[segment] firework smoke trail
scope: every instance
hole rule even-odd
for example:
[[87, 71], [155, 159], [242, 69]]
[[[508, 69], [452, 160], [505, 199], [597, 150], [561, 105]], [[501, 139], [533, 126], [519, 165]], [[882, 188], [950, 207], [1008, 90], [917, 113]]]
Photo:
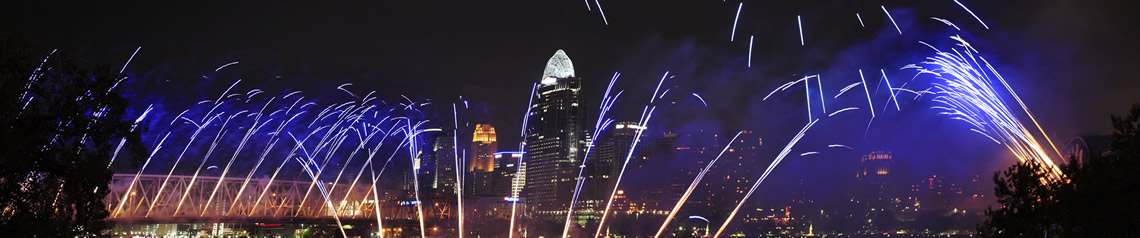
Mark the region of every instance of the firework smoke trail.
[[677, 212], [686, 201], [705, 175], [719, 159], [732, 145], [743, 132], [743, 131], [737, 133], [714, 159], [696, 176], [687, 189], [669, 213], [654, 237], [655, 238], [659, 237], [664, 231]]
[[885, 7], [881, 5], [881, 7], [884, 12], [892, 23], [900, 35], [902, 34], [901, 30], [889, 12]]
[[600, 105], [600, 112], [595, 124], [595, 128], [587, 145], [586, 151], [583, 157], [582, 164], [579, 166], [580, 170], [576, 180], [576, 185], [572, 199], [567, 209], [567, 215], [565, 220], [564, 227], [561, 237], [567, 237], [570, 228], [573, 211], [580, 194], [582, 188], [585, 181], [584, 174], [589, 156], [597, 141], [600, 134], [604, 132], [613, 121], [611, 118], [605, 118], [609, 110], [616, 101], [618, 96], [620, 96], [620, 91], [617, 96], [610, 96], [613, 86], [620, 74], [615, 72], [607, 88]]
[[730, 41], [731, 43], [734, 39], [736, 27], [739, 19], [739, 15], [742, 8], [743, 1], [738, 5], [738, 9], [736, 12], [736, 16], [735, 16], [733, 25], [730, 37]]
[[[512, 197], [517, 199], [518, 195], [515, 191], [514, 187], [518, 184], [521, 173], [523, 160], [526, 155], [525, 146], [526, 142], [526, 137], [525, 135], [533, 103], [533, 101], [537, 87], [537, 82], [532, 85], [532, 91], [529, 96], [526, 113], [524, 114], [523, 126], [520, 132], [520, 137], [522, 137], [522, 144], [521, 142], [518, 150], [522, 152], [517, 162], [516, 166], [516, 173], [511, 186]], [[511, 201], [511, 218], [509, 223], [508, 238], [513, 238], [514, 232], [514, 228], [516, 217], [516, 209], [517, 201]]]
[[743, 205], [775, 167], [781, 162], [783, 158], [787, 156], [795, 145], [805, 134], [811, 127], [820, 120], [816, 119], [807, 124], [785, 147], [772, 163], [767, 168], [761, 176], [753, 185], [745, 196], [741, 199], [722, 225], [718, 230], [713, 237], [715, 238], [721, 235]]
[[989, 29], [990, 29], [975, 13], [968, 8], [962, 3], [958, 0], [953, 1], [966, 11], [972, 16], [980, 23], [981, 23], [984, 28], [988, 30]]
[[595, 238], [601, 237], [600, 236], [605, 227], [605, 223], [612, 208], [612, 203], [616, 195], [625, 171], [635, 149], [640, 140], [642, 134], [648, 127], [648, 123], [656, 107], [653, 103], [660, 88], [664, 81], [668, 77], [669, 73], [667, 70], [660, 80], [654, 92], [650, 97], [650, 102], [644, 107], [640, 118], [638, 121], [639, 129], [638, 127], [633, 140], [631, 143], [630, 150], [628, 151], [618, 176], [615, 181], [613, 190], [607, 200], [606, 207], [599, 222], [598, 228], [595, 234]]
[[1061, 172], [1036, 138], [1009, 109], [992, 85], [994, 78], [1005, 87], [1007, 93], [1015, 99], [1037, 127], [1038, 131], [1046, 140], [1057, 151], [1051, 140], [1032, 114], [1004, 79], [983, 57], [973, 55], [979, 52], [959, 36], [950, 37], [959, 43], [950, 51], [939, 51], [917, 65], [912, 64], [902, 68], [926, 70], [935, 76], [932, 84], [935, 97], [932, 101], [941, 105], [931, 108], [940, 111], [938, 115], [946, 115], [952, 119], [966, 122], [972, 126], [971, 130], [986, 136], [1010, 150], [1021, 162], [1032, 161], [1044, 165], [1051, 179], [1056, 180], [1061, 178]]

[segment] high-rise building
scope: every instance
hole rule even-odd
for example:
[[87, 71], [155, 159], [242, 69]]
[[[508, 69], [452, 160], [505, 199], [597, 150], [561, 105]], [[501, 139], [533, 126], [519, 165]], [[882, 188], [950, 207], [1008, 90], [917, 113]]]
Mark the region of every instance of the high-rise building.
[[497, 196], [499, 195], [513, 197], [517, 198], [524, 187], [526, 180], [526, 165], [525, 161], [520, 163], [520, 160], [523, 156], [523, 152], [506, 151], [502, 152], [497, 152], [493, 155], [498, 163], [495, 171], [498, 175], [495, 184], [494, 194]]
[[872, 231], [888, 231], [894, 228], [896, 219], [895, 212], [897, 212], [895, 191], [891, 182], [893, 174], [891, 170], [893, 157], [890, 151], [874, 151], [861, 157], [859, 169], [856, 174], [857, 184], [856, 199], [860, 200], [864, 211], [863, 216], [867, 221], [863, 228]]
[[585, 106], [580, 94], [581, 86], [581, 79], [575, 76], [573, 65], [564, 51], [558, 50], [548, 61], [538, 86], [536, 98], [530, 106], [526, 131], [526, 159], [528, 168], [528, 177], [525, 190], [529, 208], [533, 209], [538, 216], [555, 215], [565, 211], [571, 200], [580, 163], [586, 142], [586, 134], [584, 130]]
[[494, 170], [495, 162], [494, 153], [497, 152], [497, 140], [495, 130], [495, 128], [488, 124], [476, 124], [472, 139], [472, 158], [471, 162], [468, 166], [468, 171], [482, 171], [489, 172]]
[[496, 178], [494, 170], [496, 165], [494, 154], [497, 150], [497, 140], [494, 127], [488, 124], [476, 124], [472, 139], [471, 149], [472, 151], [471, 161], [468, 165], [468, 170], [471, 178], [467, 181], [468, 185], [465, 190], [469, 191], [468, 194], [473, 195], [489, 196], [494, 195], [494, 185]]
[[432, 147], [432, 151], [435, 174], [434, 181], [432, 184], [436, 191], [443, 194], [455, 194], [457, 181], [456, 176], [456, 151], [454, 137], [444, 134], [442, 134], [435, 139]]

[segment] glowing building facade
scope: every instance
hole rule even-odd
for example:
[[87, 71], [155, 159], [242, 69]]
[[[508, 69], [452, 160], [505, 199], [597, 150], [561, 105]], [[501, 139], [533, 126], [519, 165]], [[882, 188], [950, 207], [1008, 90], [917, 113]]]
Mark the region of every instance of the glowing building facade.
[[[583, 122], [586, 115], [583, 101], [580, 95], [581, 79], [575, 76], [572, 64], [566, 53], [559, 49], [548, 61], [530, 109], [529, 120], [525, 129], [528, 177], [526, 185], [525, 195], [528, 200], [528, 205], [538, 216], [555, 215], [564, 212], [571, 200], [580, 163], [585, 150], [586, 139]], [[553, 218], [558, 216], [547, 216]]]
[[497, 140], [494, 127], [488, 124], [476, 124], [472, 139], [471, 149], [472, 151], [472, 158], [467, 168], [471, 175], [471, 179], [468, 180], [469, 194], [476, 195], [490, 196], [494, 195], [495, 180], [495, 158], [494, 154], [497, 150]]

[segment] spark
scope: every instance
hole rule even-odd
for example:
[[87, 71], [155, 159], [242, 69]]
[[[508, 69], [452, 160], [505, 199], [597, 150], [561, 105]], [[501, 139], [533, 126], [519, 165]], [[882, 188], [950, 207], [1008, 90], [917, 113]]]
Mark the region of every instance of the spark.
[[960, 31], [961, 29], [953, 23], [945, 19], [934, 17], [929, 18], [943, 23], [956, 29]]
[[748, 54], [748, 58], [747, 67], [750, 68], [751, 68], [752, 53], [753, 45], [754, 35], [750, 35], [749, 48]]
[[890, 82], [885, 73], [886, 72], [881, 69], [880, 70], [883, 78], [887, 85], [888, 91], [891, 97], [892, 101], [894, 101], [895, 107], [896, 105], [896, 110], [901, 111], [901, 109], [898, 104], [897, 97], [896, 99], [895, 94], [891, 88], [892, 88]]
[[801, 15], [797, 15], [797, 23], [799, 31], [800, 40], [801, 42], [801, 46], [805, 46], [803, 34]]
[[708, 107], [708, 105], [704, 99], [698, 94], [696, 93], [692, 93], [692, 95], [698, 99], [705, 107]]
[[824, 99], [823, 89], [823, 85], [821, 81], [821, 77], [817, 74], [816, 76], [819, 92], [820, 99], [820, 103], [824, 113], [827, 113], [826, 106]]
[[133, 59], [137, 53], [141, 50], [141, 46], [140, 46], [136, 48], [136, 49], [129, 58], [124, 64], [119, 73], [122, 74], [125, 70], [125, 69]]
[[857, 110], [860, 108], [856, 107], [849, 107], [845, 108], [835, 111], [828, 115], [830, 117], [845, 111], [853, 110]]
[[[608, 25], [608, 21], [605, 16], [604, 12], [598, 0], [595, 0], [595, 5], [596, 3], [598, 10], [599, 8], [599, 12], [603, 19], [605, 25]], [[588, 7], [588, 2], [587, 5]]]
[[715, 158], [695, 177], [688, 188], [671, 210], [655, 235], [654, 238], [660, 237], [660, 236], [664, 231], [677, 212], [686, 201], [705, 175], [719, 159], [732, 145], [743, 132], [742, 130], [736, 134]]
[[719, 237], [731, 222], [737, 213], [755, 191], [758, 187], [786, 155], [790, 153], [790, 151], [795, 145], [805, 134], [819, 119], [809, 122], [784, 148], [772, 163], [767, 168], [761, 176], [753, 185], [747, 194], [741, 199], [714, 236], [714, 238]]
[[846, 145], [838, 144], [832, 144], [827, 146], [830, 148], [845, 148], [850, 150], [854, 150], [854, 148]]
[[955, 0], [956, 5], [957, 4], [965, 10], [971, 15], [980, 23], [981, 23], [986, 30], [990, 29], [975, 13], [968, 8], [962, 3], [958, 0]]
[[234, 61], [223, 65], [215, 69], [215, 72], [217, 72], [229, 66], [234, 65], [239, 63], [238, 61]]
[[902, 34], [901, 30], [893, 18], [884, 6], [881, 5], [881, 7], [884, 12], [888, 17], [900, 35]]
[[871, 111], [872, 117], [872, 121], [875, 116], [873, 104], [870, 98], [870, 94], [868, 89], [866, 83], [863, 73], [860, 68], [859, 72], [858, 70], [861, 80], [861, 82], [865, 91], [865, 95], [867, 96], [868, 106], [868, 108], [871, 108], [870, 113]]
[[861, 82], [855, 82], [841, 89], [838, 94], [837, 94], [832, 98], [837, 98], [849, 90], [861, 84]]
[[811, 155], [819, 154], [819, 152], [812, 151], [810, 152], [805, 152], [800, 154], [801, 157]]
[[861, 27], [862, 27], [866, 28], [865, 27], [864, 23], [859, 13], [856, 13], [856, 17], [857, 17], [859, 24], [860, 22]]
[[738, 5], [738, 9], [736, 12], [736, 16], [734, 19], [734, 21], [730, 37], [730, 42], [734, 40], [734, 39], [736, 28], [739, 18], [740, 10], [741, 12], [743, 2], [742, 2]]

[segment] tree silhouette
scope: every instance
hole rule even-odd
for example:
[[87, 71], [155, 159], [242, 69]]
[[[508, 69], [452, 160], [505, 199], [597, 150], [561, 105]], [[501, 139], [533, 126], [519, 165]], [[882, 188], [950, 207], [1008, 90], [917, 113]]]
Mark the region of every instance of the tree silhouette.
[[122, 118], [127, 106], [127, 100], [120, 96], [117, 87], [123, 78], [107, 66], [86, 68], [68, 59], [66, 55], [36, 46], [22, 36], [11, 34], [0, 34], [0, 235], [7, 237], [63, 237], [94, 236], [103, 229], [103, 220], [108, 214], [104, 203], [112, 173], [108, 168], [111, 156], [121, 140], [125, 138], [128, 145], [119, 155], [140, 153], [139, 130], [130, 130], [134, 121]]
[[977, 228], [980, 236], [987, 237], [1135, 237], [1140, 236], [1136, 229], [1140, 224], [1137, 214], [1140, 210], [1140, 203], [1135, 202], [1140, 196], [1140, 128], [1140, 104], [1134, 104], [1128, 116], [1111, 116], [1115, 131], [1110, 151], [1102, 153], [1092, 153], [1091, 157], [1082, 162], [1072, 159], [1060, 168], [1065, 177], [1060, 181], [1048, 182], [1040, 165], [1030, 162], [1015, 164], [1005, 171], [994, 174], [995, 193], [1002, 207], [995, 209], [991, 208], [986, 211], [987, 220]]

